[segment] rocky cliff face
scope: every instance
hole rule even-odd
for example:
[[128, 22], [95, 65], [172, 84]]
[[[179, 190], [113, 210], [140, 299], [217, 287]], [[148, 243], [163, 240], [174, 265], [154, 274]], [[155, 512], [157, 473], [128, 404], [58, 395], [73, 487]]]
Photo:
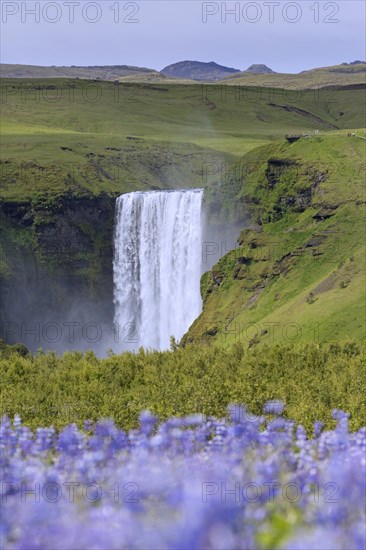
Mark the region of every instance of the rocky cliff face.
[[1, 290], [0, 301], [1, 338], [9, 342], [23, 342], [31, 349], [45, 348], [60, 349], [71, 348], [86, 349], [104, 339], [103, 325], [113, 322], [113, 281], [112, 266], [113, 252], [114, 198], [106, 195], [93, 198], [65, 198], [42, 209], [34, 210], [31, 204], [10, 202], [2, 204], [0, 208], [0, 227], [2, 235], [2, 257], [0, 275]]

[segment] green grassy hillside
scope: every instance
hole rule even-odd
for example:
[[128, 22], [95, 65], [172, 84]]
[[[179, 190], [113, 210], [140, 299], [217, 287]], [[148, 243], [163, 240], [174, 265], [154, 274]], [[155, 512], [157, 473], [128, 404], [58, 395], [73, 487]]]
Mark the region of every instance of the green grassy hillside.
[[360, 133], [362, 139], [335, 132], [301, 139], [293, 144], [282, 141], [257, 149], [243, 157], [240, 163], [240, 178], [233, 176], [231, 183], [237, 187], [237, 200], [245, 202], [251, 213], [254, 225], [241, 233], [238, 248], [224, 256], [213, 269], [202, 277], [203, 311], [182, 341], [220, 342], [225, 346], [237, 341], [249, 346], [282, 341], [290, 343], [302, 341], [329, 342], [350, 338], [365, 339], [365, 184], [365, 132]]
[[113, 195], [140, 189], [209, 186], [213, 163], [219, 165], [231, 163], [255, 147], [281, 137], [290, 132], [328, 131], [337, 128], [348, 128], [364, 126], [365, 110], [363, 89], [347, 88], [333, 90], [305, 91], [289, 95], [286, 90], [270, 90], [263, 88], [249, 88], [237, 90], [205, 85], [188, 86], [178, 85], [122, 84], [61, 79], [36, 81], [3, 79], [1, 91], [2, 125], [2, 146], [0, 199], [8, 201], [52, 202], [62, 195], [82, 197], [98, 195], [103, 192]]

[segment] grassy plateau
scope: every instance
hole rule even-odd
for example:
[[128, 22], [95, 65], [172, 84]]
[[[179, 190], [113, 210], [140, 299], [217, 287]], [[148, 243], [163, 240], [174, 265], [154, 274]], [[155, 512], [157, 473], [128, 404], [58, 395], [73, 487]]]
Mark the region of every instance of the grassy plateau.
[[106, 192], [115, 196], [124, 192], [156, 188], [209, 186], [214, 166], [229, 166], [253, 148], [292, 133], [365, 127], [364, 89], [356, 87], [308, 90], [297, 90], [250, 87], [235, 88], [224, 85], [186, 85], [118, 84], [111, 82], [62, 79], [44, 80], [3, 79], [1, 87], [1, 105], [2, 113], [1, 140], [2, 150], [0, 199], [7, 201], [28, 201], [32, 204], [54, 202], [62, 195], [93, 196]]

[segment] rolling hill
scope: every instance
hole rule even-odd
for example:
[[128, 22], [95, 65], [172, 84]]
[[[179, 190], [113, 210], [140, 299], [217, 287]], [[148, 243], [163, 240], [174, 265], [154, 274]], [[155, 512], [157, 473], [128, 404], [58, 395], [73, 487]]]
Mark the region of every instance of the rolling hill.
[[366, 62], [358, 62], [348, 64], [314, 69], [294, 74], [277, 73], [273, 74], [251, 74], [250, 72], [244, 71], [224, 79], [225, 84], [232, 85], [248, 86], [255, 85], [260, 86], [281, 87], [289, 89], [289, 93], [295, 94], [297, 90], [306, 89], [315, 89], [325, 87], [335, 86], [364, 84], [366, 81]]
[[275, 71], [274, 71], [265, 65], [263, 64], [254, 64], [244, 71], [242, 71], [246, 73], [259, 74], [275, 74]]
[[138, 67], [124, 65], [102, 66], [40, 66], [16, 64], [0, 64], [0, 74], [2, 78], [74, 78], [89, 79], [112, 80], [132, 75], [142, 75], [153, 72], [153, 69], [142, 68]]

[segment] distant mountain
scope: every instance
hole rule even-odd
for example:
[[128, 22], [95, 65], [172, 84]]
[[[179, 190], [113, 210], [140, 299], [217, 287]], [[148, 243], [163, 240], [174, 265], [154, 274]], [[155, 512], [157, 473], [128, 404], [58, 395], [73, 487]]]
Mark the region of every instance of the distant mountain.
[[166, 76], [181, 78], [187, 78], [202, 81], [216, 81], [240, 72], [238, 69], [231, 68], [219, 65], [214, 62], [184, 61], [167, 66], [160, 72]]
[[255, 74], [276, 74], [275, 71], [274, 71], [265, 65], [263, 64], [253, 64], [246, 70], [242, 72], [247, 72]]
[[295, 74], [277, 73], [264, 64], [253, 64], [244, 71], [220, 65], [214, 62], [184, 61], [167, 66], [160, 72], [148, 68], [124, 65], [94, 66], [39, 66], [15, 64], [0, 64], [0, 73], [2, 78], [22, 78], [27, 79], [50, 78], [70, 78], [79, 79], [144, 83], [148, 84], [161, 82], [166, 84], [170, 83], [193, 84], [200, 81], [213, 82], [221, 81], [227, 84], [273, 86], [281, 87], [288, 86], [298, 86], [302, 89], [323, 86], [359, 85], [365, 83], [366, 77], [366, 63], [358, 60], [348, 63], [342, 63], [336, 66], [316, 68]]

